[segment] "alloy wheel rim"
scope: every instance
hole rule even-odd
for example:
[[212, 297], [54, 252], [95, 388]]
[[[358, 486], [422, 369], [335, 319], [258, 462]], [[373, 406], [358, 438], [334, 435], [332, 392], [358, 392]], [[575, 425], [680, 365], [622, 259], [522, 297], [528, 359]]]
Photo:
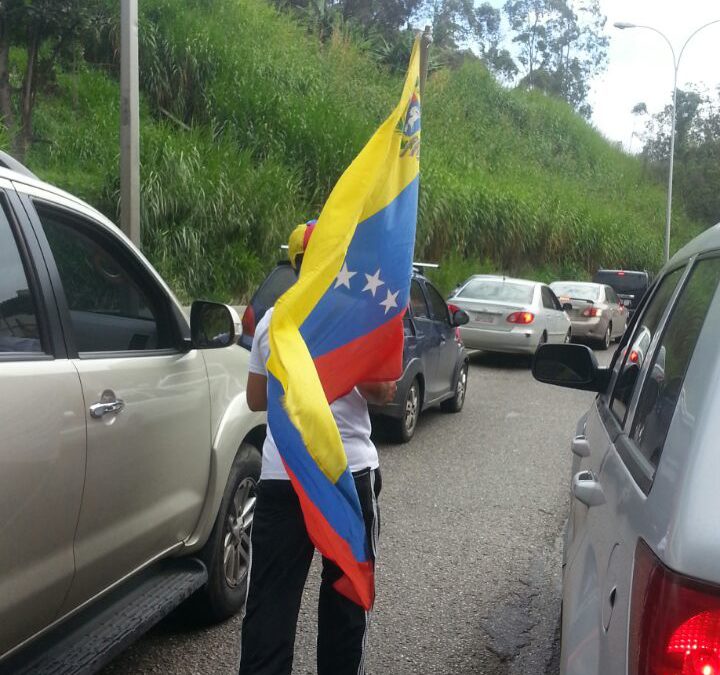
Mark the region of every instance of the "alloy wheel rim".
[[250, 562], [250, 541], [256, 498], [256, 484], [253, 478], [245, 478], [239, 484], [232, 499], [226, 520], [223, 553], [223, 566], [226, 583], [232, 588], [236, 588], [246, 579]]
[[412, 433], [416, 425], [419, 399], [417, 385], [413, 384], [408, 393], [405, 409], [405, 428], [408, 433]]
[[464, 402], [465, 395], [467, 382], [467, 368], [463, 367], [461, 370], [457, 385], [456, 394], [458, 402], [460, 403]]

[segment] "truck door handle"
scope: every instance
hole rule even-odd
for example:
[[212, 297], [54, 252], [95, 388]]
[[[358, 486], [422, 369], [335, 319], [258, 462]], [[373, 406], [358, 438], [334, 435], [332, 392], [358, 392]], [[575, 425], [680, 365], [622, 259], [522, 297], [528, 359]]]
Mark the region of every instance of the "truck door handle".
[[579, 501], [589, 507], [602, 505], [606, 502], [603, 490], [595, 475], [590, 471], [581, 471], [574, 476], [572, 483], [572, 492], [574, 497]]
[[571, 447], [573, 453], [582, 458], [590, 456], [590, 447], [588, 441], [584, 435], [580, 435], [575, 437], [572, 442]]
[[103, 391], [100, 401], [90, 406], [89, 411], [92, 418], [100, 419], [107, 414], [118, 413], [124, 409], [125, 403], [123, 400], [116, 397], [115, 393], [110, 390]]

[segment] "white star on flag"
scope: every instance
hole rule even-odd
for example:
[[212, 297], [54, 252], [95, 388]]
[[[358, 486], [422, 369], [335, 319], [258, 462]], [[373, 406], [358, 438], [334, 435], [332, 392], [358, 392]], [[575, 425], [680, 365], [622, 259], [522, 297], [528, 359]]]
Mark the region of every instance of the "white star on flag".
[[376, 291], [379, 286], [384, 285], [384, 282], [380, 278], [380, 269], [378, 269], [374, 275], [365, 274], [367, 282], [362, 291], [370, 291], [373, 297], [375, 297]]
[[385, 315], [393, 308], [397, 308], [397, 304], [396, 300], [399, 293], [398, 291], [392, 294], [388, 288], [386, 299], [379, 304], [385, 307]]
[[350, 279], [358, 273], [350, 271], [349, 272], [346, 261], [338, 274], [334, 288], [336, 289], [340, 287], [340, 286], [344, 286], [350, 289]]

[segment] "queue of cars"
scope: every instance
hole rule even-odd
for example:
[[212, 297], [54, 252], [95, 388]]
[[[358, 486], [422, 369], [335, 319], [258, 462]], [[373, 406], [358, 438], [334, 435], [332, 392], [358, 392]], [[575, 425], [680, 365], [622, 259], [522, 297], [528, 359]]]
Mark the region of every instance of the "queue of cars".
[[[605, 350], [623, 335], [630, 314], [625, 303], [639, 302], [646, 289], [637, 279], [641, 277], [647, 282], [647, 273], [599, 270], [594, 278], [609, 278], [608, 283], [570, 281], [554, 282], [548, 285], [534, 281], [513, 278], [502, 275], [474, 275], [461, 284], [452, 293], [448, 303], [466, 311], [470, 321], [459, 330], [466, 347], [486, 351], [534, 355], [540, 345], [576, 341], [587, 341]], [[627, 292], [622, 300], [610, 281]]]

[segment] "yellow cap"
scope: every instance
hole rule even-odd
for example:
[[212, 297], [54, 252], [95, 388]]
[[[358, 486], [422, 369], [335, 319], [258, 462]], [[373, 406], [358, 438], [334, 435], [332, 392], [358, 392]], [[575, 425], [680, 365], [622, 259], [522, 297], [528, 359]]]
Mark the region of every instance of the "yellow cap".
[[298, 256], [304, 253], [316, 222], [317, 221], [313, 220], [299, 225], [291, 232], [288, 242], [288, 254], [289, 260], [293, 268], [297, 269], [296, 261]]

